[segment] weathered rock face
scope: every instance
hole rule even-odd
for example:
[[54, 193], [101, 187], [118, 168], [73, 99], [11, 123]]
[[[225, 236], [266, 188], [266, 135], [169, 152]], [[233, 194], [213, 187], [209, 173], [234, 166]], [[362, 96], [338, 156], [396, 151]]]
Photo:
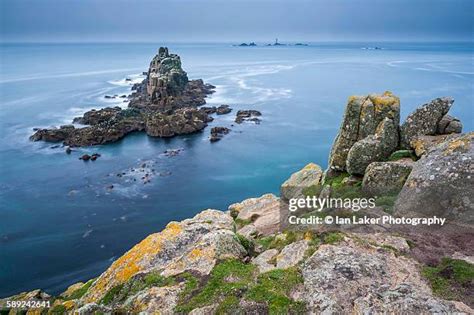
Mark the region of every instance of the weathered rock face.
[[449, 115], [445, 115], [439, 122], [437, 128], [437, 133], [440, 134], [462, 133], [462, 124], [460, 120], [456, 118]]
[[289, 179], [284, 182], [281, 186], [280, 193], [282, 199], [288, 200], [292, 198], [298, 198], [303, 197], [303, 190], [306, 188], [319, 185], [321, 181], [323, 175], [323, 171], [319, 165], [312, 163], [308, 163], [304, 168], [297, 172], [292, 174]]
[[90, 127], [76, 128], [70, 125], [66, 126], [62, 126], [58, 129], [41, 129], [31, 136], [29, 140], [37, 141], [41, 140], [49, 142], [56, 142], [61, 141], [67, 146], [75, 147], [104, 144], [117, 141], [129, 133], [136, 131], [141, 131], [145, 129], [144, 117], [142, 113], [133, 109], [121, 110], [119, 111], [109, 108], [103, 110], [86, 113], [81, 121], [87, 121], [92, 123]]
[[431, 216], [435, 215], [462, 224], [474, 224], [474, 166], [473, 162], [474, 156], [474, 132], [452, 137], [428, 151], [422, 158], [415, 163], [412, 171], [399, 195], [394, 208], [396, 215], [411, 216]]
[[213, 268], [218, 259], [231, 258], [241, 258], [247, 253], [234, 236], [233, 231], [233, 221], [231, 217], [217, 210], [207, 210], [200, 213], [193, 218], [178, 222], [170, 222], [162, 232], [150, 235], [117, 260], [96, 280], [83, 298], [83, 302], [96, 302], [103, 298], [107, 291], [116, 286], [124, 283], [138, 273], [147, 273], [151, 271], [160, 272], [164, 275], [172, 275], [191, 270], [206, 275]]
[[149, 136], [158, 137], [172, 137], [176, 135], [188, 134], [203, 130], [207, 125], [208, 117], [206, 113], [194, 108], [179, 108], [171, 114], [166, 114], [158, 112], [147, 114], [146, 117], [145, 131]]
[[266, 194], [258, 198], [253, 198], [247, 199], [239, 203], [236, 203], [229, 206], [229, 210], [231, 214], [235, 213], [238, 219], [253, 222], [251, 223], [260, 234], [267, 235], [277, 232], [279, 228], [280, 220], [280, 200], [274, 194]]
[[137, 314], [141, 312], [161, 314], [174, 314], [173, 310], [176, 306], [178, 302], [179, 296], [183, 289], [183, 285], [174, 285], [176, 286], [162, 287], [152, 287], [128, 299], [124, 306], [128, 309], [130, 313]]
[[[380, 149], [390, 149], [395, 141], [398, 141], [398, 129], [400, 117], [400, 99], [388, 91], [381, 95], [355, 96], [350, 97], [345, 111], [344, 118], [337, 136], [333, 145], [329, 159], [329, 169], [333, 171], [345, 171], [349, 152], [356, 143], [372, 135], [369, 139], [356, 147], [356, 152], [361, 149], [366, 147], [372, 150], [374, 155], [380, 155]], [[356, 167], [356, 172], [369, 165], [365, 161]], [[367, 155], [366, 161], [374, 161], [374, 157]], [[353, 152], [352, 165], [357, 161], [356, 156]], [[383, 136], [384, 141], [383, 145], [377, 142]], [[384, 151], [382, 155], [387, 155]], [[395, 130], [394, 134], [388, 134], [393, 132]]]
[[182, 69], [180, 57], [175, 54], [169, 54], [168, 48], [160, 47], [158, 54], [151, 61], [147, 76], [147, 93], [153, 102], [162, 100], [167, 98], [170, 96], [175, 96], [181, 94], [184, 90], [188, 82], [188, 78], [186, 72]]
[[452, 98], [445, 97], [443, 98], [438, 98], [433, 100], [429, 103], [423, 105], [408, 116], [405, 122], [400, 126], [401, 142], [402, 148], [410, 149], [410, 142], [419, 136], [428, 135], [433, 135], [437, 134], [438, 126], [442, 129], [446, 130], [446, 127], [443, 128], [444, 122], [441, 123], [442, 118], [447, 114], [454, 101]]
[[301, 240], [288, 245], [283, 248], [281, 252], [276, 258], [276, 268], [280, 269], [284, 269], [295, 266], [302, 261], [305, 257], [306, 253], [309, 248], [309, 242], [306, 240]]
[[256, 117], [260, 117], [262, 115], [261, 112], [260, 112], [256, 110], [239, 110], [236, 115], [235, 122], [239, 124], [244, 122], [246, 121], [253, 122], [259, 124], [261, 120], [258, 118]]
[[378, 125], [374, 135], [370, 135], [354, 144], [349, 151], [346, 163], [346, 168], [348, 173], [358, 175], [363, 175], [368, 165], [373, 162], [383, 160], [389, 157], [393, 151], [395, 151], [398, 145], [398, 127], [392, 119], [386, 118]]
[[410, 313], [449, 313], [462, 311], [453, 303], [435, 298], [419, 274], [418, 267], [415, 262], [402, 256], [397, 256], [389, 251], [377, 250], [378, 246], [366, 245], [346, 239], [343, 244], [334, 245], [323, 245], [307, 260], [303, 268], [304, 287], [303, 298], [306, 302], [310, 314], [343, 314], [352, 313], [356, 314], [387, 313], [403, 314]]
[[398, 193], [402, 188], [412, 169], [414, 162], [410, 159], [403, 159], [393, 162], [373, 162], [367, 167], [362, 184], [362, 189], [366, 194], [374, 196], [390, 195], [391, 194]]
[[432, 148], [443, 142], [451, 136], [449, 135], [439, 135], [431, 136], [427, 135], [425, 136], [419, 136], [414, 139], [410, 142], [410, 145], [413, 149], [417, 157], [420, 157], [426, 153]]
[[62, 142], [66, 145], [73, 147], [103, 144], [117, 141], [132, 132], [146, 130], [148, 135], [156, 137], [168, 137], [195, 132], [203, 129], [211, 119], [205, 110], [199, 111], [196, 107], [205, 104], [205, 96], [213, 92], [214, 87], [199, 80], [188, 80], [186, 72], [182, 71], [180, 57], [174, 54], [169, 54], [167, 48], [162, 47], [152, 61], [145, 80], [134, 87], [135, 92], [131, 96], [129, 108], [124, 110], [118, 107], [87, 111], [82, 117], [75, 118], [73, 122], [88, 125], [87, 127], [79, 128], [70, 125], [55, 129], [40, 129], [29, 138], [33, 141]]
[[210, 136], [210, 142], [214, 142], [218, 141], [222, 139], [224, 135], [228, 134], [231, 130], [229, 128], [223, 127], [214, 127], [211, 129]]

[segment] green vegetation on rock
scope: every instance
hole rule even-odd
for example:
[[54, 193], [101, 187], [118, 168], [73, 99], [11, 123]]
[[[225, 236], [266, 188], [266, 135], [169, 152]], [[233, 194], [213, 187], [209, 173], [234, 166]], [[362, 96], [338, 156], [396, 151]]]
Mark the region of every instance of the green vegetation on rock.
[[116, 302], [123, 302], [129, 297], [145, 289], [152, 287], [160, 287], [172, 285], [177, 282], [174, 277], [166, 277], [162, 276], [157, 272], [151, 272], [144, 275], [138, 275], [132, 278], [124, 284], [119, 285], [112, 288], [108, 291], [102, 299], [100, 303], [107, 305], [112, 304]]
[[395, 161], [399, 160], [403, 158], [409, 158], [415, 161], [416, 161], [417, 158], [415, 154], [412, 150], [399, 150], [394, 152], [393, 152], [388, 159], [390, 161]]
[[50, 309], [49, 313], [52, 314], [66, 314], [67, 309], [66, 308], [64, 305], [59, 304]]
[[175, 310], [177, 312], [187, 313], [196, 308], [208, 305], [223, 299], [229, 296], [235, 296], [244, 290], [246, 290], [249, 284], [253, 281], [256, 270], [256, 266], [243, 263], [237, 260], [232, 259], [223, 262], [214, 267], [206, 284], [200, 289], [198, 293], [187, 301], [179, 303]]
[[65, 299], [65, 300], [69, 300], [78, 299], [82, 297], [88, 290], [95, 280], [95, 278], [88, 281], [80, 288], [76, 290], [70, 295], [66, 298]]
[[262, 303], [268, 306], [270, 314], [285, 314], [289, 312], [297, 312], [304, 309], [303, 303], [293, 301], [288, 295], [295, 286], [303, 282], [301, 274], [296, 268], [284, 269], [286, 270], [278, 269], [262, 274], [257, 277], [258, 273], [257, 267], [252, 264], [247, 264], [235, 259], [231, 259], [222, 262], [214, 267], [209, 277], [208, 281], [200, 286], [195, 278], [189, 288], [186, 288], [180, 296], [180, 300], [174, 311], [178, 313], [186, 313], [196, 308], [203, 307], [214, 303], [218, 303], [216, 313], [221, 314], [233, 313], [238, 311], [240, 299]]
[[255, 245], [253, 241], [240, 234], [236, 234], [236, 236], [239, 242], [244, 248], [250, 256], [253, 255], [255, 247]]
[[474, 290], [474, 265], [462, 260], [447, 258], [443, 258], [441, 262], [436, 267], [424, 267], [422, 273], [428, 280], [435, 295], [445, 299], [467, 301], [474, 298], [468, 293]]
[[284, 314], [293, 313], [298, 314], [304, 312], [305, 308], [304, 303], [294, 301], [288, 297], [292, 289], [297, 285], [303, 283], [303, 279], [299, 271], [295, 268], [290, 268], [288, 269], [277, 269], [262, 274], [258, 276], [256, 285], [249, 289], [244, 297], [245, 299], [268, 304], [269, 312], [271, 314]]
[[123, 285], [118, 285], [114, 287], [110, 289], [109, 289], [102, 299], [101, 298], [100, 304], [108, 305], [112, 303], [116, 298], [117, 294], [118, 296], [123, 287]]
[[390, 213], [394, 212], [393, 211], [393, 207], [398, 196], [399, 195], [393, 194], [395, 195], [391, 195], [381, 196], [377, 198], [376, 198], [375, 202], [376, 206], [379, 206], [383, 208], [385, 212]]
[[323, 240], [325, 244], [336, 244], [343, 240], [344, 238], [344, 234], [340, 232], [328, 232], [323, 236]]

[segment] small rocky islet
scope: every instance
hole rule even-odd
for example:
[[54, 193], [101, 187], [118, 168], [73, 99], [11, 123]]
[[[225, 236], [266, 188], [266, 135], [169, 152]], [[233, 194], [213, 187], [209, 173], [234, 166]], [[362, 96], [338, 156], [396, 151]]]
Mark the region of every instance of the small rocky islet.
[[[474, 229], [474, 170], [472, 162], [474, 155], [474, 132], [462, 133], [461, 121], [447, 114], [454, 101], [450, 98], [438, 98], [418, 108], [400, 125], [400, 99], [389, 92], [378, 95], [355, 96], [349, 98], [342, 124], [329, 156], [329, 165], [326, 171], [313, 162], [293, 174], [281, 186], [280, 197], [267, 194], [230, 205], [226, 211], [209, 209], [181, 222], [171, 222], [160, 232], [150, 235], [119, 258], [102, 275], [83, 283], [74, 284], [58, 296], [51, 296], [39, 289], [2, 300], [40, 300], [51, 301], [50, 313], [58, 312], [76, 314], [106, 313], [219, 314], [235, 313], [244, 314], [473, 314], [474, 300]], [[305, 229], [281, 228], [285, 218], [281, 208], [289, 199], [307, 196], [346, 198], [376, 197], [376, 208], [359, 211], [356, 215], [406, 217], [442, 216], [448, 219], [447, 225], [434, 227], [383, 225], [347, 225], [327, 224]], [[343, 215], [352, 209], [326, 207], [319, 215]]]
[[[142, 131], [146, 132], [148, 136], [165, 138], [193, 133], [203, 130], [213, 119], [210, 114], [224, 115], [232, 111], [229, 105], [223, 105], [216, 107], [204, 107], [206, 96], [214, 92], [215, 86], [205, 83], [201, 79], [195, 80], [188, 79], [187, 73], [182, 69], [180, 56], [174, 54], [170, 54], [167, 48], [161, 47], [150, 63], [148, 71], [143, 74], [147, 76], [141, 83], [132, 85], [132, 94], [128, 97], [129, 101], [128, 108], [124, 109], [120, 107], [109, 107], [98, 110], [94, 109], [87, 112], [81, 117], [75, 117], [71, 125], [63, 125], [58, 128], [44, 129], [34, 128], [35, 133], [29, 139], [33, 141], [61, 142], [68, 147], [80, 147], [97, 145], [115, 142], [121, 139], [131, 132]], [[106, 95], [105, 98], [127, 98], [127, 95]], [[72, 124], [81, 124], [87, 126], [77, 128]]]

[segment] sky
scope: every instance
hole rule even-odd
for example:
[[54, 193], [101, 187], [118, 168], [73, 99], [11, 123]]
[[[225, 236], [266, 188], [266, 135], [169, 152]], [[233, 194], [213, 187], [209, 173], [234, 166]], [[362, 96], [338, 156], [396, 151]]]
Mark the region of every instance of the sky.
[[273, 41], [277, 36], [282, 41], [458, 41], [473, 41], [474, 0], [0, 0], [0, 12], [1, 42], [153, 42], [157, 41], [180, 42], [198, 42]]

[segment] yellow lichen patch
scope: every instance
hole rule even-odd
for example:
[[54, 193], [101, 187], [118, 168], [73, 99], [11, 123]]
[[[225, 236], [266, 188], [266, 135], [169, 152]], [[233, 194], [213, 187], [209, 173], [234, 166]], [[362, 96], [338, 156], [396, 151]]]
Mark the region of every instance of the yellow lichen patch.
[[454, 140], [450, 141], [447, 147], [444, 151], [444, 154], [447, 155], [451, 154], [455, 152], [459, 152], [464, 153], [468, 151], [470, 146], [470, 138], [468, 134], [467, 136], [461, 137]]
[[426, 150], [423, 141], [419, 139], [415, 139], [410, 142], [411, 147], [414, 149], [416, 155], [419, 156], [423, 155], [424, 154]]
[[162, 232], [150, 235], [139, 243], [113, 263], [109, 269], [103, 274], [99, 278], [96, 282], [90, 289], [85, 298], [86, 302], [94, 302], [102, 298], [109, 289], [115, 286], [123, 283], [130, 279], [132, 276], [139, 272], [144, 268], [149, 267], [148, 265], [152, 258], [156, 256], [161, 251], [164, 241], [171, 240], [180, 234], [182, 230], [182, 228], [180, 224], [176, 222], [170, 222]]
[[188, 254], [189, 259], [194, 260], [198, 259], [202, 254], [202, 250], [198, 248], [196, 248], [192, 250], [189, 254], [189, 256]]
[[70, 301], [66, 301], [61, 304], [66, 307], [67, 310], [69, 310], [75, 307], [76, 305], [76, 303], [72, 300], [68, 300]]
[[68, 297], [69, 296], [77, 290], [81, 288], [85, 284], [81, 282], [78, 282], [68, 287], [66, 291], [63, 294], [62, 292], [62, 296]]
[[352, 103], [359, 99], [361, 97], [359, 96], [353, 95], [348, 98], [348, 103]]
[[170, 222], [162, 233], [168, 237], [174, 237], [181, 233], [182, 229], [181, 225], [177, 222]]
[[311, 241], [313, 239], [313, 235], [311, 231], [306, 231], [304, 234], [304, 240]]
[[311, 162], [312, 163], [309, 163], [302, 169], [307, 170], [316, 170], [321, 169], [319, 165], [316, 164]]
[[376, 111], [379, 111], [386, 107], [399, 107], [400, 103], [400, 102], [399, 98], [395, 96], [390, 92], [386, 91], [385, 93], [381, 95], [377, 95], [373, 94], [369, 96], [370, 99], [375, 106]]

